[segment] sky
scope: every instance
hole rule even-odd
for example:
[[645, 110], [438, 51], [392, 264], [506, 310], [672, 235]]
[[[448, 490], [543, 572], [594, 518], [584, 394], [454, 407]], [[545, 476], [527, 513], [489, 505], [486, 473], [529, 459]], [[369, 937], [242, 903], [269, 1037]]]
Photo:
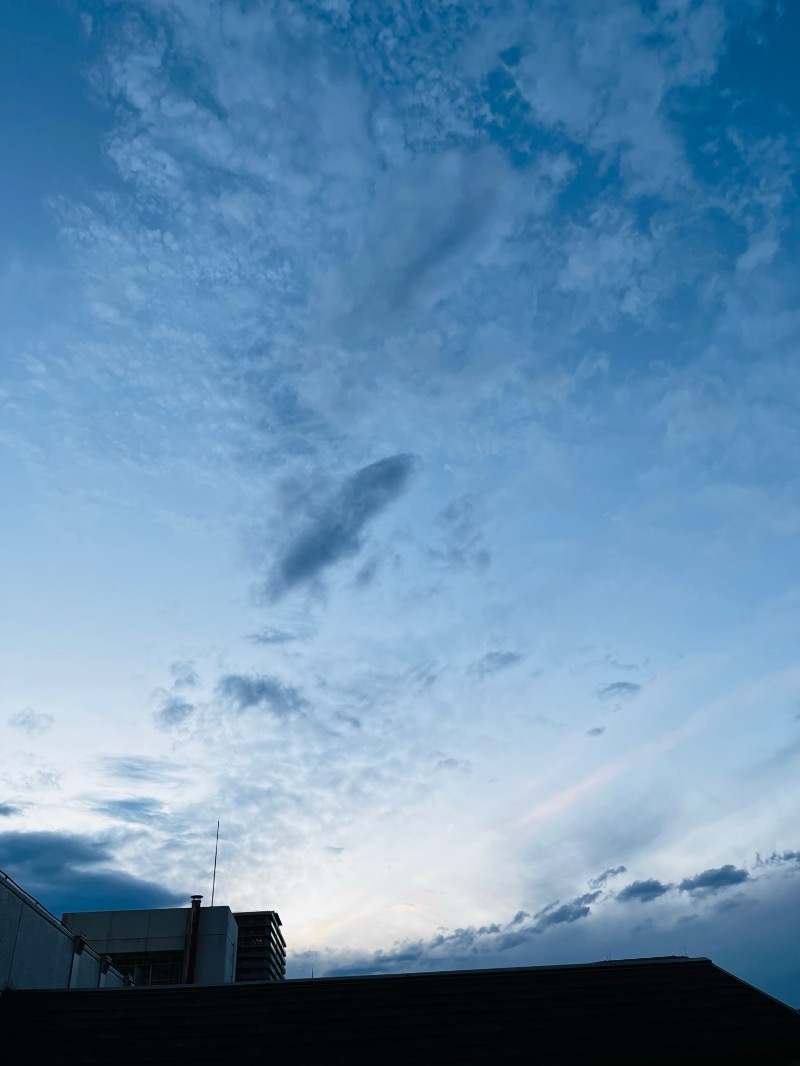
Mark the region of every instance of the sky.
[[0, 473], [4, 513], [0, 594], [0, 866], [53, 911], [187, 904], [191, 892], [210, 900], [217, 819], [220, 831], [215, 903], [279, 910], [293, 976], [545, 964], [685, 953], [708, 958], [792, 1005], [800, 1007], [800, 551], [799, 81], [796, 68], [800, 7], [763, 0], [497, 0], [295, 0], [11, 0], [0, 7], [0, 314]]

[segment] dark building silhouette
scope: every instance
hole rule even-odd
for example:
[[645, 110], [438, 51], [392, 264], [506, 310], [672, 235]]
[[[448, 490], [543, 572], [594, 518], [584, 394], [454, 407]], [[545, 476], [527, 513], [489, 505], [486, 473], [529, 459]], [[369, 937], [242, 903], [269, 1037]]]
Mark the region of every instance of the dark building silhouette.
[[281, 921], [276, 911], [234, 912], [238, 930], [236, 971], [235, 982], [266, 981], [280, 981], [285, 979], [286, 944], [281, 931]]
[[800, 1014], [705, 960], [672, 957], [566, 966], [401, 975], [122, 989], [9, 991], [0, 996], [0, 1031], [15, 1063], [171, 1063], [264, 1063], [281, 1058], [294, 1063], [359, 1066], [495, 1063], [568, 1064], [747, 1064], [751, 1066], [786, 1066], [800, 1061]]

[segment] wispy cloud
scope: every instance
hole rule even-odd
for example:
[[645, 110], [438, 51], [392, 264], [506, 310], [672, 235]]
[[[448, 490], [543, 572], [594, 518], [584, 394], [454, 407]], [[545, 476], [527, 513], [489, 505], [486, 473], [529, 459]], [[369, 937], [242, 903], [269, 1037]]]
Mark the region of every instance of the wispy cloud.
[[628, 702], [634, 698], [640, 693], [642, 686], [637, 683], [625, 681], [617, 681], [599, 687], [596, 691], [596, 695], [599, 700], [603, 702], [612, 702], [623, 703]]
[[145, 755], [104, 756], [99, 761], [100, 768], [108, 775], [122, 779], [137, 781], [162, 782], [171, 779], [180, 769], [180, 765], [172, 760]]
[[516, 665], [523, 661], [525, 657], [522, 653], [507, 651], [494, 651], [486, 654], [480, 659], [470, 664], [469, 671], [480, 677], [485, 677]]
[[363, 546], [366, 526], [406, 490], [416, 465], [415, 457], [405, 454], [397, 454], [364, 467], [345, 480], [334, 494], [313, 508], [315, 512], [286, 546], [278, 556], [268, 583], [271, 599], [278, 599], [297, 585], [309, 582], [340, 561], [357, 555]]
[[163, 804], [155, 798], [142, 796], [123, 799], [107, 800], [93, 803], [93, 809], [99, 813], [105, 814], [114, 819], [126, 822], [140, 823], [146, 825], [152, 824], [163, 817], [164, 809]]
[[177, 689], [182, 688], [192, 688], [196, 686], [199, 680], [195, 665], [191, 660], [180, 660], [170, 664], [170, 672], [173, 678], [173, 687]]
[[285, 684], [275, 677], [264, 675], [247, 675], [231, 674], [220, 677], [216, 687], [219, 695], [238, 711], [242, 711], [254, 708], [266, 709], [278, 717], [304, 712], [310, 705], [308, 700], [293, 686]]
[[278, 627], [271, 626], [264, 628], [257, 633], [249, 634], [247, 638], [251, 643], [258, 645], [275, 645], [288, 643], [295, 640], [302, 639], [305, 634]]
[[195, 705], [187, 701], [179, 695], [161, 690], [156, 695], [157, 706], [154, 715], [157, 724], [162, 728], [167, 729], [186, 724], [195, 712]]
[[431, 549], [431, 557], [439, 563], [454, 567], [473, 566], [479, 569], [488, 567], [491, 561], [491, 554], [485, 540], [480, 517], [480, 505], [478, 499], [471, 495], [464, 495], [450, 501], [439, 513], [436, 518], [437, 525], [442, 529], [442, 548]]
[[590, 879], [588, 883], [590, 888], [595, 889], [599, 888], [607, 882], [608, 880], [621, 874], [627, 872], [626, 868], [623, 864], [613, 868], [607, 868], [598, 875]]
[[10, 725], [32, 737], [44, 734], [51, 728], [54, 722], [54, 716], [43, 712], [37, 712], [30, 708], [26, 708], [10, 716], [8, 720]]

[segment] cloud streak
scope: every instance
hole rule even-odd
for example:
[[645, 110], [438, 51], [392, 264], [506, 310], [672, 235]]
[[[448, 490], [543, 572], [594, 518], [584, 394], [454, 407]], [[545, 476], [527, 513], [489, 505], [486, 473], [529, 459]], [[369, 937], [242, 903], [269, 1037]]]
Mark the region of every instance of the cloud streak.
[[596, 691], [597, 698], [602, 702], [615, 702], [620, 704], [628, 702], [635, 698], [640, 692], [642, 687], [640, 684], [626, 681], [619, 681], [600, 686]]
[[268, 592], [271, 600], [277, 600], [297, 586], [307, 584], [341, 561], [357, 555], [363, 546], [366, 527], [407, 489], [417, 464], [415, 457], [409, 454], [397, 454], [364, 467], [345, 480], [336, 493], [326, 501], [283, 550], [276, 561], [268, 585]]

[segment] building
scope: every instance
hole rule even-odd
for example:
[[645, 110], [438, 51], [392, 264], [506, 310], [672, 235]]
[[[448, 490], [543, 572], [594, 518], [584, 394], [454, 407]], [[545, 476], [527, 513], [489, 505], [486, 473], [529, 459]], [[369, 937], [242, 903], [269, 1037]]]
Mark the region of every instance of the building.
[[139, 985], [219, 984], [237, 981], [277, 981], [285, 979], [286, 948], [279, 915], [274, 911], [241, 912], [234, 915], [226, 906], [200, 907], [201, 896], [193, 896], [191, 908], [65, 913], [61, 919], [67, 928], [82, 935], [95, 951], [112, 957], [115, 967]]
[[276, 911], [257, 911], [255, 912], [236, 912], [234, 916], [238, 927], [238, 939], [236, 973], [236, 982], [261, 981], [281, 981], [285, 979], [286, 944], [281, 931], [281, 921]]
[[93, 949], [83, 937], [74, 933], [7, 875], [0, 870], [0, 994], [12, 989], [56, 988], [107, 988], [123, 986], [126, 977], [112, 965], [108, 956]]
[[0, 1031], [15, 1063], [179, 1064], [205, 1062], [263, 1063], [282, 1056], [292, 1062], [355, 1066], [404, 1064], [527, 1063], [562, 1064], [738, 1064], [776, 1066], [800, 1062], [800, 1014], [714, 965], [710, 960], [669, 957], [563, 966], [277, 981], [258, 983], [87, 991], [12, 991], [0, 997]]
[[202, 896], [193, 896], [191, 908], [86, 912], [73, 912], [62, 914], [62, 921], [67, 928], [82, 936], [95, 951], [111, 957], [116, 968], [139, 985], [198, 984], [202, 985], [231, 983], [235, 980], [238, 928], [230, 908], [224, 906], [200, 907]]

